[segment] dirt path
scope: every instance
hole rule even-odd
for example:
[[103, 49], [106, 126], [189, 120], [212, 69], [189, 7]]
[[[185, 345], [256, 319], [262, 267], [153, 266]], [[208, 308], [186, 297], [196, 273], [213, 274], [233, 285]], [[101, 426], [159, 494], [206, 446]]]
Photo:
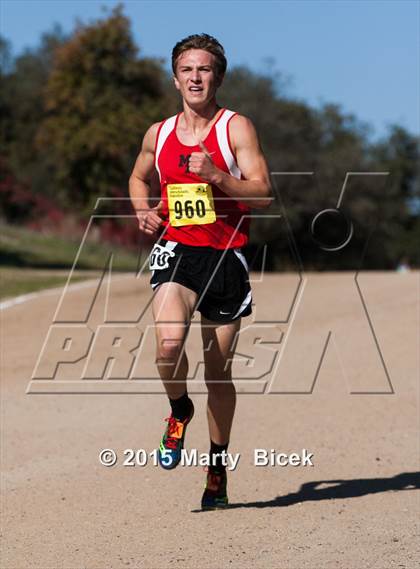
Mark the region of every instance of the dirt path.
[[[200, 512], [198, 508], [205, 477], [201, 467], [181, 467], [170, 473], [149, 464], [145, 467], [123, 467], [122, 454], [126, 448], [152, 450], [158, 444], [169, 409], [164, 396], [157, 394], [24, 394], [57, 306], [58, 296], [47, 296], [4, 310], [2, 317], [2, 569], [230, 568], [322, 569], [417, 568], [419, 560], [418, 538], [419, 492], [413, 486], [419, 483], [419, 355], [419, 313], [418, 308], [419, 274], [365, 273], [358, 279], [389, 378], [379, 364], [378, 354], [366, 346], [367, 322], [351, 276], [343, 274], [310, 275], [301, 293], [294, 323], [281, 323], [296, 289], [296, 277], [269, 275], [254, 287], [258, 320], [276, 321], [268, 326], [272, 341], [282, 332], [282, 363], [270, 388], [290, 393], [240, 394], [230, 450], [242, 453], [238, 468], [229, 474], [230, 509], [223, 512]], [[119, 305], [114, 309], [122, 319], [146, 305], [151, 295], [145, 280], [121, 279], [114, 284], [112, 292]], [[257, 467], [252, 463], [255, 448], [300, 453], [304, 448], [313, 453], [314, 467]], [[208, 451], [204, 394], [195, 394], [196, 415], [187, 435], [187, 448]], [[274, 352], [260, 352], [244, 334], [237, 351], [255, 355], [254, 366], [261, 371]], [[93, 293], [87, 288], [71, 292], [62, 310], [75, 314]], [[120, 458], [117, 465], [109, 469], [99, 464], [98, 455], [101, 448], [115, 448]], [[189, 353], [194, 357], [201, 351], [197, 333], [189, 337]], [[333, 331], [314, 385], [313, 381], [328, 330]], [[153, 346], [145, 343], [143, 355], [153, 362]], [[252, 356], [248, 367], [238, 362], [252, 380]], [[99, 347], [94, 357], [103, 360], [107, 354]], [[238, 390], [247, 391], [247, 382], [238, 381]], [[309, 389], [313, 394], [290, 394]], [[374, 393], [349, 393], [369, 389]], [[81, 371], [76, 365], [69, 375]], [[262, 383], [256, 379], [254, 392]], [[390, 395], [390, 380], [395, 393]]]

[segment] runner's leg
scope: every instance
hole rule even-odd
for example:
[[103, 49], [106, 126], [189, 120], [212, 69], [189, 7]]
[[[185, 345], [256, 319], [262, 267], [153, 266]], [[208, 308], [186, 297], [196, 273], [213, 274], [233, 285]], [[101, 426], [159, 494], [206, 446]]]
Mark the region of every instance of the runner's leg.
[[177, 283], [167, 282], [160, 285], [156, 290], [152, 305], [154, 317], [157, 343], [156, 358], [158, 369], [170, 401], [172, 412], [170, 416], [166, 419], [167, 425], [159, 446], [159, 462], [162, 467], [169, 470], [175, 468], [181, 460], [187, 426], [194, 414], [194, 406], [187, 393], [186, 379], [188, 371], [188, 361], [185, 353], [184, 346], [196, 300], [196, 293]]
[[235, 349], [241, 321], [240, 319], [228, 324], [222, 324], [214, 322], [202, 317], [202, 333], [205, 363], [205, 378], [208, 390], [208, 398], [207, 411], [210, 439], [210, 453], [211, 463], [208, 470], [205, 488], [201, 501], [201, 509], [208, 510], [226, 508], [228, 504], [226, 468], [221, 458], [221, 454], [227, 451], [236, 402], [236, 393], [231, 374], [232, 359]]
[[205, 379], [208, 390], [207, 414], [208, 420], [210, 439], [218, 445], [224, 445], [228, 443], [236, 404], [236, 392], [231, 373], [231, 360], [233, 356], [241, 323], [241, 319], [227, 324], [223, 324], [209, 320], [202, 316], [201, 323], [202, 336], [204, 349], [205, 373]]
[[194, 292], [182, 285], [172, 282], [168, 282], [160, 285], [154, 295], [152, 306], [155, 323], [156, 339], [156, 359], [158, 370], [169, 398], [176, 399], [182, 396], [186, 390], [186, 379], [188, 371], [188, 362], [184, 347], [184, 343], [187, 335], [197, 296]]

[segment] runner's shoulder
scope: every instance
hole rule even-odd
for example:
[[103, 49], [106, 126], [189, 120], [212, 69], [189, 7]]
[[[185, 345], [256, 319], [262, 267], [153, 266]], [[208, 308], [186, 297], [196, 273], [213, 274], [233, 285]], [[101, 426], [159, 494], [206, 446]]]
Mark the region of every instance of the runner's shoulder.
[[148, 151], [154, 152], [158, 132], [160, 127], [164, 121], [160, 121], [152, 124], [148, 129], [145, 134], [143, 140], [142, 149]]
[[237, 139], [241, 140], [250, 136], [255, 136], [256, 133], [254, 124], [250, 118], [240, 114], [236, 113], [229, 121], [229, 134], [232, 139]]
[[251, 141], [255, 140], [257, 136], [256, 130], [252, 121], [249, 117], [239, 114], [234, 114], [229, 123], [229, 134], [233, 147], [236, 148], [241, 145], [247, 145]]

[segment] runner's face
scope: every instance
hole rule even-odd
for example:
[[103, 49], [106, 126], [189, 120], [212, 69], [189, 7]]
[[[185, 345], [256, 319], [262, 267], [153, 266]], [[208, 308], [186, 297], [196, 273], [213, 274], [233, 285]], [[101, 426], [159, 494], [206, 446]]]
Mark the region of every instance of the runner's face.
[[184, 100], [192, 107], [202, 106], [214, 98], [216, 92], [221, 83], [221, 79], [217, 76], [215, 56], [205, 50], [193, 49], [183, 52], [179, 57], [176, 64], [176, 74], [174, 78], [176, 88], [179, 90]]

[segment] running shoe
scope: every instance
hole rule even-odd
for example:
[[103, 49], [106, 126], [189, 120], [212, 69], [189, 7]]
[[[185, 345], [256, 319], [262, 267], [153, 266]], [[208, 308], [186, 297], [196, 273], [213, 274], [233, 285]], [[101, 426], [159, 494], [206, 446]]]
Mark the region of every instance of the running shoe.
[[226, 508], [228, 506], [227, 487], [227, 476], [225, 471], [217, 474], [208, 470], [206, 484], [201, 502], [201, 508], [204, 510], [214, 510]]
[[194, 406], [191, 401], [191, 410], [188, 417], [182, 421], [178, 420], [172, 415], [164, 420], [168, 422], [158, 450], [158, 456], [159, 464], [165, 469], [170, 470], [175, 468], [180, 462], [184, 445], [184, 440], [188, 423], [192, 420], [194, 413]]

